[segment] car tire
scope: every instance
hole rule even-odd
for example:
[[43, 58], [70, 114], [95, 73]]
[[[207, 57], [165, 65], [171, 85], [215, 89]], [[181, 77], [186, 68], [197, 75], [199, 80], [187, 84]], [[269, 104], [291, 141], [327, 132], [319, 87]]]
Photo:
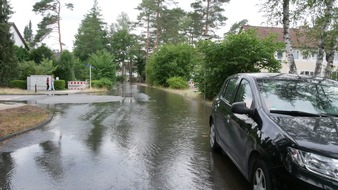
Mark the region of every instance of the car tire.
[[211, 122], [210, 129], [210, 145], [211, 149], [217, 152], [220, 150], [220, 147], [218, 143], [217, 144], [216, 136], [216, 132], [215, 125], [212, 123]]
[[268, 168], [264, 161], [260, 159], [257, 159], [255, 163], [252, 172], [251, 181], [253, 190], [272, 190], [272, 183]]

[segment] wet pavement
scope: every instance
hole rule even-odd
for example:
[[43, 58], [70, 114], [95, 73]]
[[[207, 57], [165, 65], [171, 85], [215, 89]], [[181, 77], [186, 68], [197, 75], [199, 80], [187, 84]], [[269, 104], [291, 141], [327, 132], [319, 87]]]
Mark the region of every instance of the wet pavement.
[[[250, 189], [245, 179], [225, 155], [212, 152], [209, 147], [209, 139], [208, 116], [210, 112], [210, 107], [197, 101], [187, 99], [181, 96], [152, 88], [133, 85], [128, 85], [117, 88], [111, 95], [76, 95], [33, 98], [36, 103], [51, 110], [54, 115], [52, 121], [42, 128], [17, 137], [0, 144], [0, 189], [227, 189], [231, 190]], [[24, 101], [32, 102], [30, 98]]]

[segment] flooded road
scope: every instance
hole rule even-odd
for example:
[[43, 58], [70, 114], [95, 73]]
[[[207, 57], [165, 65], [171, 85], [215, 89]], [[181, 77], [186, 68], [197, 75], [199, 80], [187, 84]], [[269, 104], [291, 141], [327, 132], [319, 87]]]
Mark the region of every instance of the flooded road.
[[0, 189], [204, 189], [227, 189], [232, 190], [249, 189], [248, 183], [227, 157], [219, 153], [213, 153], [209, 146], [209, 137], [208, 118], [211, 108], [196, 101], [187, 99], [181, 96], [152, 88], [133, 85], [118, 88], [114, 93], [126, 98], [120, 102], [82, 104], [62, 104], [44, 105], [54, 113], [54, 117], [51, 122], [42, 128], [12, 139], [0, 145]]

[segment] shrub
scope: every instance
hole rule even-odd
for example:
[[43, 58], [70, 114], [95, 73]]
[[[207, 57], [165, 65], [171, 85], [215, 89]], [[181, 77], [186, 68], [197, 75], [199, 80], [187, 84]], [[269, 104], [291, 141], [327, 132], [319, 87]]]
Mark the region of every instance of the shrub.
[[92, 83], [92, 87], [97, 88], [102, 88], [111, 89], [113, 85], [113, 82], [110, 80], [106, 78], [103, 78], [99, 80], [93, 80]]
[[55, 90], [65, 90], [66, 84], [65, 80], [55, 80], [54, 82], [54, 86]]
[[167, 82], [169, 86], [169, 88], [178, 89], [183, 89], [188, 88], [189, 85], [188, 84], [182, 77], [174, 77], [167, 79], [166, 83]]
[[10, 87], [12, 88], [27, 89], [27, 82], [24, 80], [13, 80], [11, 81], [10, 82]]
[[167, 87], [170, 85], [165, 81], [172, 77], [179, 76], [185, 78], [190, 78], [193, 67], [195, 65], [201, 60], [199, 54], [193, 46], [187, 44], [183, 44], [175, 45], [168, 44], [163, 46], [157, 51], [156, 51], [149, 57], [149, 61], [146, 66], [146, 74], [147, 78], [146, 79], [148, 84], [153, 85], [159, 85]]
[[198, 90], [204, 94], [207, 99], [213, 99], [219, 91], [227, 77], [236, 73], [259, 72], [262, 70], [267, 70], [271, 72], [277, 72], [281, 68], [281, 64], [279, 60], [275, 59], [274, 53], [280, 51], [284, 48], [284, 44], [279, 42], [276, 35], [270, 35], [266, 38], [262, 38], [253, 30], [249, 30], [238, 34], [231, 34], [227, 35], [226, 40], [221, 42], [213, 42], [209, 40], [205, 41], [200, 41], [197, 46], [198, 50], [204, 55], [203, 61], [198, 65], [195, 66], [193, 74], [193, 80], [200, 85], [198, 86]]
[[126, 81], [126, 77], [125, 77], [121, 75], [117, 76], [116, 77], [116, 81], [118, 82], [122, 82]]

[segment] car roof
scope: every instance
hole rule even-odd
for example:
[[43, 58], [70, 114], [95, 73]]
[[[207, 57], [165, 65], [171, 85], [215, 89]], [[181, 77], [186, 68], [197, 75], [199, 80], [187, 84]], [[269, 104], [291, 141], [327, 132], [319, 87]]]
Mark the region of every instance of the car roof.
[[292, 80], [307, 79], [314, 79], [314, 78], [319, 80], [323, 80], [323, 78], [311, 76], [305, 75], [292, 74], [282, 73], [240, 73], [233, 75], [235, 76], [247, 78], [252, 78], [253, 80], [262, 79], [288, 79]]

